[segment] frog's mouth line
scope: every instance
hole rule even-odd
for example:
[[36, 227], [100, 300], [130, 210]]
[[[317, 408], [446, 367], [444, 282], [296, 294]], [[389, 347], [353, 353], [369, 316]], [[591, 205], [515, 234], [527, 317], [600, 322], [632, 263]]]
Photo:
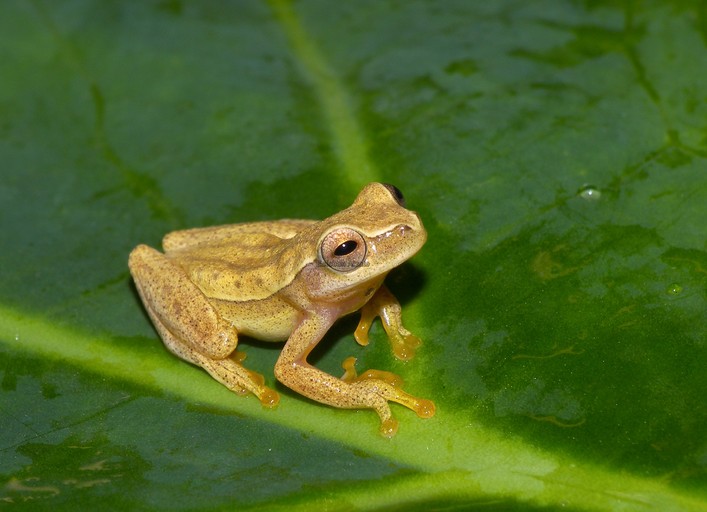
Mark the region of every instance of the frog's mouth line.
[[[369, 244], [374, 252], [376, 251], [376, 244], [386, 245], [389, 241], [390, 237], [395, 236], [398, 243], [398, 245], [407, 244], [415, 241], [414, 238], [418, 238], [420, 241], [419, 245], [410, 256], [418, 251], [426, 241], [426, 233], [422, 230], [417, 229], [405, 224], [400, 224], [373, 238], [373, 242]], [[413, 236], [411, 240], [411, 235]]]
[[401, 224], [369, 240], [368, 255], [364, 265], [376, 264], [375, 260], [371, 262], [371, 258], [381, 254], [387, 253], [390, 257], [382, 264], [389, 270], [401, 264], [409, 259], [417, 253], [422, 247], [426, 241], [426, 233], [422, 230], [417, 229], [405, 224]]

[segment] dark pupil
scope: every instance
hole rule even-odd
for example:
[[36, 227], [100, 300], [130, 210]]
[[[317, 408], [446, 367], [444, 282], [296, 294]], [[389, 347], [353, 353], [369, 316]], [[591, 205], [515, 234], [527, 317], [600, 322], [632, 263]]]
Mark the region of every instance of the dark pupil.
[[343, 256], [349, 254], [354, 251], [357, 247], [357, 242], [352, 240], [344, 242], [337, 247], [334, 251], [334, 256]]

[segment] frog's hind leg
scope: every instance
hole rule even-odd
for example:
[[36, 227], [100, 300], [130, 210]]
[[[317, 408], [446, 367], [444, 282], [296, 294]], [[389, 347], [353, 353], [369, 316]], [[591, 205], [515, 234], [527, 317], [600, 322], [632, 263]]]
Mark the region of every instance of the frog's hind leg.
[[244, 368], [240, 363], [245, 359], [245, 353], [236, 351], [231, 357], [220, 359], [213, 359], [203, 355], [182, 343], [177, 342], [172, 334], [159, 324], [157, 319], [155, 324], [166, 346], [172, 353], [185, 360], [202, 367], [216, 380], [232, 391], [241, 394], [252, 393], [257, 396], [262, 405], [266, 407], [275, 407], [279, 402], [279, 396], [277, 392], [266, 386], [262, 375]]
[[163, 339], [168, 346], [186, 344], [203, 355], [216, 359], [225, 358], [235, 350], [238, 340], [236, 330], [218, 314], [198, 287], [191, 281], [183, 270], [162, 253], [145, 245], [140, 245], [131, 252], [129, 259], [129, 267], [142, 300], [151, 318], [162, 335], [164, 330], [172, 334], [174, 339]]
[[265, 386], [263, 376], [244, 368], [240, 363], [244, 358], [238, 353], [230, 357], [237, 345], [238, 337], [235, 328], [221, 317], [194, 283], [190, 281], [184, 271], [161, 253], [143, 244], [133, 249], [129, 259], [129, 266], [140, 296], [151, 319], [167, 348], [177, 356], [202, 367], [217, 380], [233, 391], [241, 393], [245, 390], [254, 393], [264, 405], [271, 407], [277, 404], [279, 398], [276, 392]]

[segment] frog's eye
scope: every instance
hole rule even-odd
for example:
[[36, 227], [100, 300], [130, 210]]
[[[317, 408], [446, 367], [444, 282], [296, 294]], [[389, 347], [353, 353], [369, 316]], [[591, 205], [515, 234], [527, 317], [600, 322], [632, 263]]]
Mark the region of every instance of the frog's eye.
[[405, 200], [404, 196], [400, 190], [395, 186], [391, 184], [384, 183], [383, 186], [388, 190], [399, 205], [405, 207]]
[[359, 268], [365, 260], [367, 250], [365, 241], [362, 235], [353, 229], [345, 228], [341, 228], [333, 231], [324, 237], [320, 247], [320, 254], [321, 260], [333, 269], [342, 272], [348, 272]]

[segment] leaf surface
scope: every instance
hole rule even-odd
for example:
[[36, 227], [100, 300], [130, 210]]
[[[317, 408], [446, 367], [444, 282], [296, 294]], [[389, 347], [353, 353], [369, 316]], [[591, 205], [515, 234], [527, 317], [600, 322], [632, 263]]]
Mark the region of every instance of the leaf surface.
[[[0, 369], [0, 503], [18, 508], [168, 510], [252, 509], [405, 510], [454, 509], [707, 510], [707, 95], [707, 12], [702, 2], [427, 2], [361, 1], [121, 2], [10, 0], [0, 6]], [[352, 340], [355, 319], [342, 319], [312, 355], [317, 367], [338, 376], [343, 359], [354, 354], [360, 369], [371, 367], [399, 373], [411, 393], [435, 400], [438, 415], [425, 421], [396, 406], [401, 431], [392, 441], [378, 437], [375, 413], [329, 409], [285, 390], [278, 410], [263, 410], [255, 398], [235, 396], [201, 371], [168, 354], [143, 311], [127, 271], [127, 255], [138, 242], [158, 247], [163, 234], [173, 229], [278, 218], [323, 218], [347, 206], [367, 181], [395, 182], [424, 221], [430, 238], [421, 253], [387, 279], [402, 302], [405, 325], [425, 341], [416, 358], [406, 364], [393, 358], [379, 324], [372, 331], [372, 344], [361, 348]], [[282, 345], [243, 340], [248, 365], [276, 387], [272, 369]]]

